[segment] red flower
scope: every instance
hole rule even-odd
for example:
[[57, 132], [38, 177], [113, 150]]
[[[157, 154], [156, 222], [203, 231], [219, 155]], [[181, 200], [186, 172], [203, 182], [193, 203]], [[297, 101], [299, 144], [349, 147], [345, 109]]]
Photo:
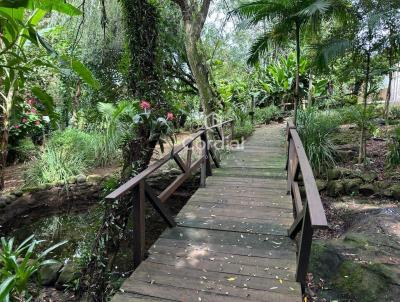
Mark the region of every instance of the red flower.
[[23, 120], [22, 118], [22, 123], [27, 123], [27, 119], [25, 117]]
[[175, 119], [173, 118], [175, 118], [173, 113], [172, 112], [168, 112], [167, 115], [167, 119], [166, 117], [167, 121], [171, 121]]
[[140, 103], [140, 107], [142, 110], [146, 110], [151, 108], [151, 104], [148, 102], [144, 100], [143, 99]]
[[36, 120], [35, 123], [35, 125], [40, 125], [41, 124], [39, 120]]

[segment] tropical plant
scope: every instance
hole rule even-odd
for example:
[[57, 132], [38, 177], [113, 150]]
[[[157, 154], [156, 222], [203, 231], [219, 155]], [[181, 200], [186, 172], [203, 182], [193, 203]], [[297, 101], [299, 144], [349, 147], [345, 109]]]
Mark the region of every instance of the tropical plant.
[[294, 35], [296, 43], [296, 63], [297, 67], [296, 74], [294, 120], [296, 124], [297, 112], [297, 105], [300, 99], [300, 75], [301, 47], [300, 43], [302, 27], [311, 30], [315, 33], [319, 28], [323, 17], [334, 15], [342, 14], [346, 7], [346, 1], [315, 0], [301, 0], [291, 1], [269, 0], [258, 0], [242, 4], [234, 11], [240, 16], [249, 19], [250, 25], [256, 25], [266, 21], [270, 23], [270, 28], [256, 40], [251, 49], [248, 62], [252, 64], [256, 63], [259, 59], [261, 55], [265, 53], [271, 43], [281, 44], [289, 39], [289, 36]]
[[325, 169], [335, 164], [335, 148], [329, 136], [338, 129], [339, 123], [339, 119], [333, 118], [329, 112], [324, 112], [318, 111], [318, 109], [314, 107], [310, 107], [305, 110], [301, 110], [299, 111], [297, 128], [309, 160], [311, 165], [316, 172], [321, 172]]
[[[6, 0], [0, 2], [0, 27], [2, 31], [0, 37], [0, 75], [2, 83], [2, 88], [0, 92], [2, 116], [2, 129], [1, 133], [0, 150], [2, 155], [0, 158], [0, 188], [4, 183], [4, 177], [3, 172], [7, 156], [9, 132], [10, 128], [10, 120], [14, 104], [22, 99], [20, 94], [26, 88], [26, 84], [28, 72], [39, 66], [55, 69], [58, 65], [63, 70], [67, 69], [72, 70], [78, 74], [81, 78], [89, 84], [95, 86], [99, 86], [91, 73], [84, 65], [74, 58], [58, 54], [37, 31], [36, 28], [44, 17], [52, 10], [72, 16], [80, 15], [81, 11], [72, 5], [60, 0], [26, 0], [18, 1]], [[37, 86], [31, 88], [31, 93], [37, 97], [50, 113], [53, 111], [53, 101], [50, 95]], [[26, 53], [27, 49], [32, 47], [41, 48], [47, 51], [49, 55], [48, 57], [36, 57], [32, 58]]]
[[274, 105], [272, 105], [267, 107], [261, 108], [257, 108], [255, 111], [255, 121], [260, 124], [268, 124], [272, 121], [274, 120], [278, 120], [282, 115], [282, 110], [278, 107]]
[[[294, 53], [290, 53], [289, 55], [281, 57], [275, 61], [270, 63], [265, 69], [265, 73], [259, 81], [259, 85], [267, 94], [266, 101], [263, 102], [264, 105], [268, 104], [281, 105], [292, 102], [294, 96], [293, 89], [296, 77], [296, 59]], [[302, 58], [300, 62], [300, 74], [304, 75], [308, 67], [309, 63], [305, 58]]]
[[18, 301], [29, 301], [31, 297], [27, 289], [28, 283], [34, 276], [37, 271], [42, 267], [48, 265], [53, 264], [58, 262], [54, 260], [46, 260], [46, 257], [53, 251], [67, 242], [65, 241], [56, 244], [42, 252], [36, 252], [37, 246], [44, 241], [36, 240], [33, 234], [16, 247], [14, 247], [14, 238], [8, 239], [1, 237], [0, 262], [0, 301], [9, 301], [14, 298]]

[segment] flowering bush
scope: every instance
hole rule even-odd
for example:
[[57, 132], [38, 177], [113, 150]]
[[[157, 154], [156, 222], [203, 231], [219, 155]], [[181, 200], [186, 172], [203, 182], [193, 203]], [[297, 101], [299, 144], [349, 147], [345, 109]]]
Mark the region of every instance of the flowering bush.
[[14, 136], [19, 137], [26, 135], [36, 135], [43, 132], [44, 128], [50, 121], [49, 116], [43, 116], [40, 112], [39, 108], [41, 105], [37, 100], [33, 98], [29, 98], [26, 102], [20, 104], [20, 112], [18, 118], [10, 128], [10, 135]]

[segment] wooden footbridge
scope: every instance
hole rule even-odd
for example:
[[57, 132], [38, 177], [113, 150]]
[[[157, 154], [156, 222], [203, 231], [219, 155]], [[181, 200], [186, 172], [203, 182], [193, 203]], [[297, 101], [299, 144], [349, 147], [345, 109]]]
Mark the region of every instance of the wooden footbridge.
[[[301, 301], [310, 253], [313, 229], [327, 227], [325, 215], [311, 169], [295, 127], [289, 123], [285, 131], [280, 125], [260, 128], [242, 145], [237, 143], [220, 163], [215, 142], [230, 142], [233, 135], [233, 123], [227, 122], [205, 130], [201, 130], [165, 157], [108, 196], [109, 201], [135, 191], [139, 199], [134, 201], [135, 237], [134, 259], [136, 270], [124, 283], [119, 294], [113, 298], [113, 302], [154, 301], [272, 301]], [[164, 203], [183, 182], [197, 169], [201, 169], [201, 185], [175, 219], [169, 213]], [[144, 204], [145, 200], [149, 200], [165, 220], [169, 227], [148, 251], [148, 257], [144, 259]], [[175, 160], [182, 171], [181, 175], [158, 196], [146, 183], [146, 177], [170, 160]], [[198, 140], [202, 143], [201, 154], [195, 159], [195, 145]], [[185, 161], [179, 156], [185, 152]], [[217, 168], [212, 171], [212, 161]], [[211, 141], [215, 134], [217, 140]]]

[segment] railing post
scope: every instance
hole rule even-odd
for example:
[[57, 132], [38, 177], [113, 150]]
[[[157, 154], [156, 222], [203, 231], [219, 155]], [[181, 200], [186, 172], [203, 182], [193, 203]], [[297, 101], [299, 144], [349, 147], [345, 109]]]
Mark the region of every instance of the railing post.
[[202, 145], [203, 149], [205, 152], [205, 156], [206, 172], [206, 176], [212, 176], [212, 170], [211, 165], [209, 148], [210, 148], [207, 136], [207, 131], [206, 128], [201, 136], [201, 139], [203, 143]]
[[136, 196], [139, 198], [137, 200], [133, 200], [134, 204], [133, 209], [134, 220], [133, 221], [134, 225], [133, 238], [134, 249], [133, 254], [134, 268], [136, 269], [140, 264], [144, 258], [145, 240], [145, 183], [143, 179], [136, 188], [137, 192]]
[[304, 207], [304, 215], [301, 234], [300, 243], [298, 254], [297, 268], [296, 275], [296, 281], [300, 283], [303, 288], [306, 282], [306, 278], [311, 251], [313, 231], [307, 202]]
[[234, 139], [234, 127], [235, 123], [232, 119], [231, 124], [231, 134], [230, 145]]

